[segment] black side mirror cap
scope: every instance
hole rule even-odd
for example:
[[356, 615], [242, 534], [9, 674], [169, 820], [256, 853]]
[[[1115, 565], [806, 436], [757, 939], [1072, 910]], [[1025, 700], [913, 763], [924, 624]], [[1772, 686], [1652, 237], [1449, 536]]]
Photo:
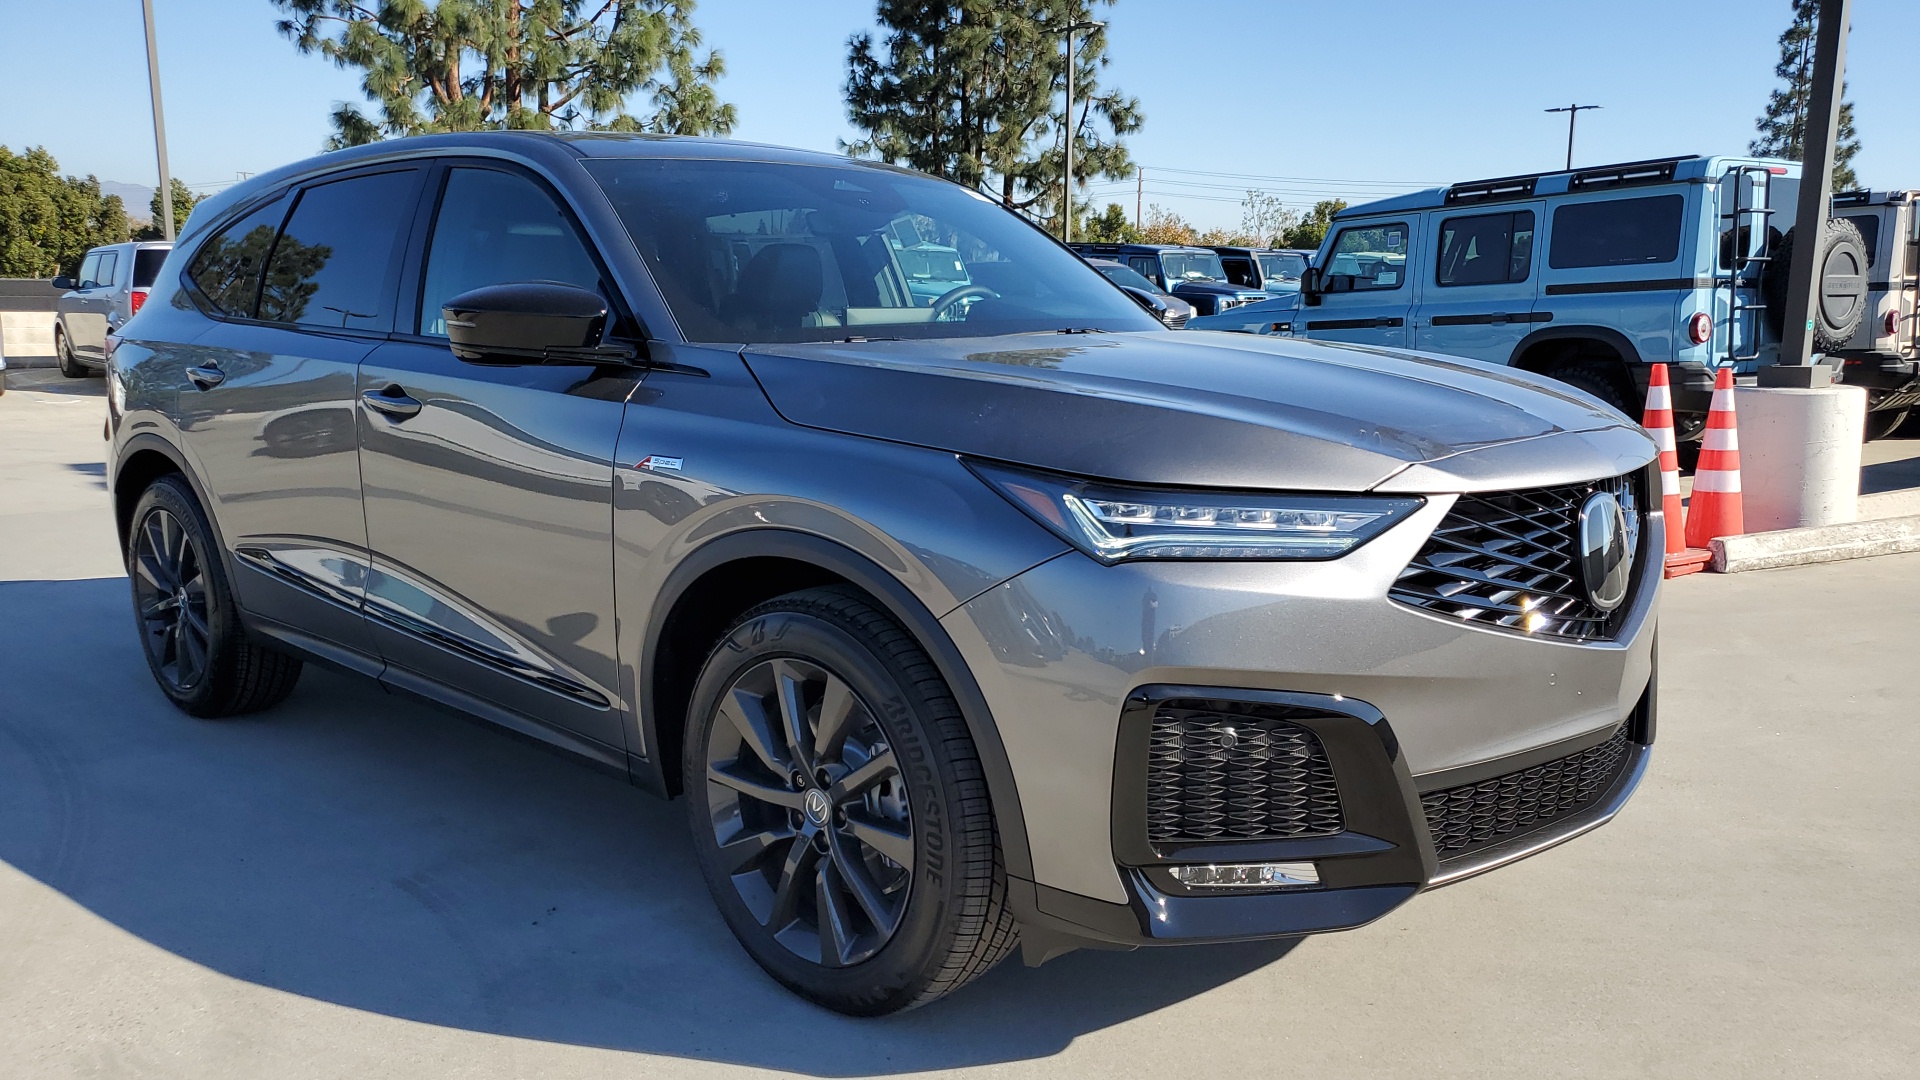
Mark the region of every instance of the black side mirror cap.
[[610, 317], [608, 302], [597, 292], [558, 282], [538, 281], [488, 285], [448, 299], [442, 310], [452, 353], [461, 360], [477, 363], [518, 364], [548, 362], [587, 363], [632, 359], [632, 351], [602, 345]]
[[50, 284], [52, 288], [62, 291], [72, 291], [78, 288], [78, 283], [71, 277], [64, 275], [53, 278]]
[[1321, 286], [1321, 275], [1318, 267], [1309, 266], [1302, 271], [1299, 280], [1299, 287], [1304, 304], [1316, 305], [1320, 302]]

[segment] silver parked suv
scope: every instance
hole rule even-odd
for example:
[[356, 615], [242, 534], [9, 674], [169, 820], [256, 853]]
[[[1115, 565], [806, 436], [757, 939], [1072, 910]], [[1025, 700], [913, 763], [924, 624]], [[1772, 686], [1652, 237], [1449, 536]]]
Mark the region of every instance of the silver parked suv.
[[[595, 134], [489, 133], [400, 140], [335, 152], [240, 183], [203, 203], [110, 360], [111, 482], [141, 642], [160, 689], [187, 714], [216, 718], [271, 706], [291, 692], [304, 659], [344, 668], [565, 748], [685, 803], [701, 870], [724, 917], [755, 961], [793, 990], [842, 1012], [876, 1015], [928, 1002], [980, 975], [1020, 944], [1031, 963], [1084, 944], [1122, 947], [1299, 935], [1361, 926], [1430, 888], [1525, 856], [1607, 821], [1639, 782], [1654, 733], [1655, 619], [1664, 533], [1647, 436], [1581, 392], [1516, 370], [1386, 349], [1166, 329], [1072, 252], [976, 192], [890, 166], [732, 142]], [[913, 293], [897, 252], [919, 243], [957, 251], [966, 281], [929, 302]]]
[[99, 373], [106, 360], [106, 339], [141, 308], [172, 244], [165, 242], [129, 242], [90, 249], [84, 256], [76, 277], [56, 277], [51, 284], [65, 293], [56, 301], [55, 347], [60, 371], [71, 379]]

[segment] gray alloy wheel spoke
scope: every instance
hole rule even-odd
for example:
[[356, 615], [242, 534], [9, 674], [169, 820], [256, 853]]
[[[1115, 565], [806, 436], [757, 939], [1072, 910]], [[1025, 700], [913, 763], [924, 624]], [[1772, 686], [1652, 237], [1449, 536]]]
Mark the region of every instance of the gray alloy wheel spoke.
[[856, 933], [850, 924], [837, 869], [831, 859], [819, 862], [816, 874], [815, 897], [822, 964], [832, 967], [846, 966], [850, 961]]
[[814, 738], [816, 753], [820, 761], [840, 761], [845, 741], [853, 729], [855, 720], [863, 711], [856, 697], [845, 681], [829, 673], [826, 678]]
[[177, 519], [170, 513], [157, 514], [164, 541], [164, 555], [173, 574], [176, 585], [180, 579], [179, 572], [184, 556], [182, 549], [183, 532]]
[[149, 588], [160, 593], [169, 594], [173, 593], [173, 583], [169, 580], [167, 570], [156, 554], [151, 551], [151, 545], [143, 542], [134, 562], [135, 573]]
[[890, 776], [899, 774], [897, 759], [890, 749], [873, 757], [838, 780], [832, 787], [829, 793], [835, 803], [839, 804], [855, 798], [869, 788]]
[[729, 875], [739, 874], [756, 867], [784, 842], [791, 842], [795, 835], [791, 828], [779, 827], [742, 834], [719, 847], [721, 864]]
[[810, 775], [819, 763], [815, 756], [814, 738], [804, 703], [803, 688], [805, 681], [805, 675], [789, 661], [777, 660], [773, 663], [774, 695], [779, 710], [781, 727], [791, 760], [797, 768]]
[[205, 639], [196, 631], [191, 621], [183, 617], [179, 624], [179, 665], [182, 685], [192, 683], [205, 668], [207, 656]]
[[156, 512], [148, 517], [143, 531], [145, 535], [144, 549], [140, 562], [152, 578], [155, 587], [171, 593], [177, 586], [177, 580], [174, 576], [172, 555], [168, 548], [164, 527], [160, 520], [168, 516], [161, 512]]
[[718, 712], [736, 729], [743, 740], [768, 770], [782, 777], [792, 770], [784, 756], [776, 753], [775, 748], [784, 745], [785, 740], [773, 729], [772, 718], [768, 717], [760, 697], [735, 685], [722, 699]]
[[842, 881], [868, 918], [884, 937], [892, 932], [898, 920], [899, 914], [898, 906], [891, 903], [872, 878], [865, 863], [837, 832], [829, 831], [829, 839], [831, 855]]
[[709, 764], [707, 777], [710, 782], [729, 788], [747, 798], [789, 809], [800, 809], [804, 801], [804, 793], [763, 781], [744, 774], [738, 768], [739, 762], [720, 764]]
[[174, 600], [172, 596], [164, 594], [158, 594], [143, 599], [139, 613], [140, 618], [145, 621], [151, 621], [164, 618], [174, 609]]
[[844, 829], [861, 843], [904, 867], [911, 867], [914, 863], [914, 842], [910, 833], [895, 830], [886, 824], [850, 814]]
[[819, 854], [805, 837], [799, 837], [791, 844], [781, 867], [778, 882], [774, 890], [773, 903], [765, 925], [777, 932], [796, 920], [798, 913], [798, 903], [803, 883], [812, 877], [811, 870]]

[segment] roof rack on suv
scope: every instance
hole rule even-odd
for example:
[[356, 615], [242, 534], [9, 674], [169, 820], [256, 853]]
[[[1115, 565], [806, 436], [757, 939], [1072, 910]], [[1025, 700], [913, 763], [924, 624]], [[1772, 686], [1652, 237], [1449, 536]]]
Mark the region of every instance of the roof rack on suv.
[[1450, 205], [1465, 203], [1532, 197], [1540, 174], [1504, 177], [1452, 185], [1446, 189], [1443, 199], [1444, 203]]
[[1590, 188], [1616, 187], [1642, 183], [1658, 183], [1670, 181], [1674, 178], [1677, 166], [1681, 161], [1689, 160], [1693, 155], [1643, 160], [1577, 171], [1569, 181], [1569, 190], [1575, 191]]

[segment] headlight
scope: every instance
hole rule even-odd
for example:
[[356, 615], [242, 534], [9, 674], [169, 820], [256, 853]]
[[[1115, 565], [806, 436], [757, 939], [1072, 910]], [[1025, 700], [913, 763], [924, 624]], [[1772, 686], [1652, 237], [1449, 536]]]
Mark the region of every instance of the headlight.
[[1132, 559], [1324, 560], [1342, 557], [1422, 506], [1421, 498], [1138, 489], [970, 462], [975, 473], [1033, 518], [1085, 553], [1107, 564]]

